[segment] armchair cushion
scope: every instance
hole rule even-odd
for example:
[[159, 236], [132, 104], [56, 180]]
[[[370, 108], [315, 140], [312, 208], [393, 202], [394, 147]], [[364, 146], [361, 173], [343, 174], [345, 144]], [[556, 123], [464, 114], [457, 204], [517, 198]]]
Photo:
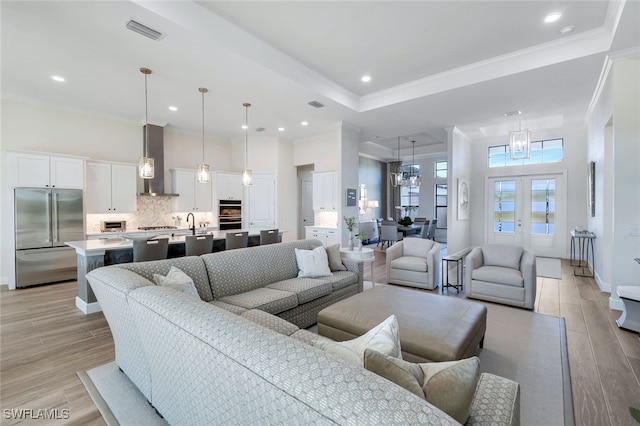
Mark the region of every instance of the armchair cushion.
[[403, 256], [396, 259], [392, 260], [390, 264], [392, 268], [396, 269], [409, 270], [419, 272], [427, 272], [427, 260], [425, 257]]
[[519, 270], [520, 268], [520, 264], [523, 251], [523, 247], [492, 244], [488, 244], [483, 246], [482, 245], [483, 264], [486, 266], [491, 266], [506, 267]]
[[502, 284], [517, 287], [524, 287], [524, 280], [522, 275], [519, 270], [512, 269], [512, 268], [493, 266], [483, 266], [472, 271], [472, 279], [480, 281], [491, 282], [498, 284]]

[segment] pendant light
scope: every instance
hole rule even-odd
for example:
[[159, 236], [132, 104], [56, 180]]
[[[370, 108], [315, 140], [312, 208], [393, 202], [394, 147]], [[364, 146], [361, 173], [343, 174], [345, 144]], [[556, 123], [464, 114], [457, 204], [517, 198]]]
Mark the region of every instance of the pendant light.
[[199, 91], [202, 95], [202, 162], [198, 166], [197, 179], [199, 183], [203, 183], [205, 184], [210, 182], [209, 165], [205, 163], [204, 147], [205, 145], [205, 138], [204, 134], [205, 130], [204, 119], [205, 121], [204, 102], [204, 96], [209, 90], [205, 88], [198, 88]]
[[245, 131], [244, 161], [244, 169], [242, 173], [242, 181], [244, 186], [248, 186], [252, 185], [253, 178], [252, 175], [252, 171], [248, 169], [248, 108], [252, 105], [249, 103], [242, 103], [245, 108], [245, 124], [243, 127]]
[[398, 137], [397, 141], [397, 165], [400, 169], [400, 171], [398, 172], [394, 172], [390, 173], [390, 177], [391, 183], [393, 187], [401, 186], [402, 184], [403, 179], [402, 168], [400, 162], [400, 137]]
[[413, 171], [415, 167], [415, 140], [413, 140], [412, 143], [412, 163], [410, 171], [409, 184], [409, 186], [413, 186], [416, 187], [421, 185], [421, 176], [417, 173], [414, 175]]
[[510, 149], [510, 158], [514, 160], [517, 159], [526, 159], [530, 158], [530, 144], [531, 134], [528, 129], [521, 130], [521, 120], [519, 120], [519, 131], [510, 131], [510, 141], [509, 145]]
[[153, 72], [147, 68], [140, 68], [140, 72], [144, 74], [145, 82], [145, 126], [144, 133], [145, 143], [143, 155], [139, 160], [139, 176], [143, 179], [154, 179], [154, 159], [149, 156], [148, 135], [148, 131], [146, 127], [148, 123], [148, 110], [147, 87], [147, 76]]

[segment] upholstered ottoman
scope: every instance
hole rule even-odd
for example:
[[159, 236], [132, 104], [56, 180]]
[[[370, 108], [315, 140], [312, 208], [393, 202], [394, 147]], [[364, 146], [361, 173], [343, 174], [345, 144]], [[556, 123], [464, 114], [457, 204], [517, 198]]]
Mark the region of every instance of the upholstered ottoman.
[[402, 353], [405, 360], [412, 362], [447, 361], [463, 359], [474, 355], [476, 348], [482, 345], [486, 328], [486, 318], [487, 310], [484, 305], [457, 298], [426, 293], [422, 291], [384, 286], [377, 286], [372, 289], [340, 301], [320, 311], [318, 315], [318, 334], [337, 341], [349, 340], [362, 335], [394, 313], [398, 320]]

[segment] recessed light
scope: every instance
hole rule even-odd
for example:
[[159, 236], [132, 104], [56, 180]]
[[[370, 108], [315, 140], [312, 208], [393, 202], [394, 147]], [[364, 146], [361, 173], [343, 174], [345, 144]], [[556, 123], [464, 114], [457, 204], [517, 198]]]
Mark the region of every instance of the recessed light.
[[371, 76], [369, 75], [365, 75], [361, 77], [361, 81], [365, 83], [370, 82], [371, 80]]
[[240, 127], [244, 130], [247, 130], [248, 128], [248, 126], [247, 125], [243, 125]]
[[574, 26], [570, 25], [568, 26], [566, 26], [560, 29], [560, 33], [564, 35], [568, 34], [574, 31]]
[[303, 126], [307, 126], [309, 123], [306, 121], [302, 121], [301, 124]]
[[175, 111], [174, 112], [178, 110], [179, 109], [175, 106], [169, 106], [169, 110], [171, 111]]
[[547, 23], [551, 23], [556, 21], [560, 18], [562, 14], [561, 13], [556, 11], [549, 14], [544, 18], [544, 22]]
[[279, 126], [278, 131], [282, 132], [286, 129], [284, 127], [280, 127]]
[[520, 115], [523, 113], [519, 110], [514, 110], [516, 111], [512, 111], [504, 113], [504, 116], [507, 117], [518, 115]]
[[51, 78], [57, 82], [65, 82], [65, 78], [61, 76], [55, 75], [51, 76]]

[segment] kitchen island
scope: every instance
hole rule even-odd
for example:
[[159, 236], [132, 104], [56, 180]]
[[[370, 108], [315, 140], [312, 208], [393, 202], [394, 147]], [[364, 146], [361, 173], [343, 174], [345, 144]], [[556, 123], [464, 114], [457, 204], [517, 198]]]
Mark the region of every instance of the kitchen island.
[[[65, 242], [66, 245], [75, 249], [77, 258], [77, 282], [78, 290], [76, 298], [76, 307], [86, 314], [102, 311], [94, 294], [86, 279], [86, 274], [94, 269], [104, 266], [121, 263], [129, 263], [133, 261], [133, 245], [132, 241], [135, 237], [125, 237], [118, 238], [107, 238]], [[224, 251], [226, 232], [249, 232], [248, 247], [260, 245], [260, 231], [255, 229], [247, 230], [215, 231], [205, 232], [214, 236], [214, 243], [213, 252]], [[169, 247], [168, 258], [185, 256], [185, 235], [169, 235], [156, 235], [152, 238], [168, 238]], [[200, 231], [197, 235], [205, 235]], [[279, 232], [281, 239], [282, 231]]]

